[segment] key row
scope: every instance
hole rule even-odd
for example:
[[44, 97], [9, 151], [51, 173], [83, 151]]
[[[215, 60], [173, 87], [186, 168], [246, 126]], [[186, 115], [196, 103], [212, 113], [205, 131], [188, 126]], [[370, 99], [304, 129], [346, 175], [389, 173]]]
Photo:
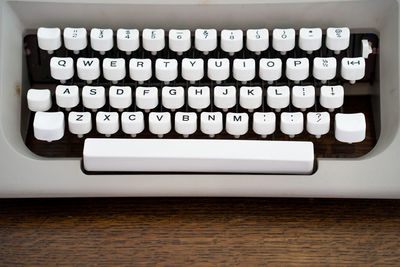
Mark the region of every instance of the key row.
[[[256, 76], [256, 60], [251, 58], [245, 59], [234, 59], [231, 67], [229, 58], [211, 58], [207, 60], [207, 77], [217, 83], [227, 80], [230, 76], [232, 67], [232, 75], [235, 80], [245, 83], [252, 81]], [[344, 57], [341, 61], [340, 73], [342, 78], [353, 84], [365, 76], [365, 60], [363, 57], [351, 58]], [[312, 74], [314, 78], [320, 80], [324, 83], [335, 78], [337, 71], [337, 60], [333, 57], [317, 57], [313, 59]], [[63, 83], [74, 77], [74, 60], [70, 57], [52, 57], [50, 61], [50, 73], [53, 78]], [[261, 58], [258, 63], [258, 74], [261, 79], [270, 83], [278, 80], [282, 77], [283, 67], [282, 59], [278, 58]], [[308, 58], [288, 58], [286, 61], [285, 72], [286, 77], [296, 83], [307, 79], [310, 74], [310, 63]], [[181, 62], [181, 74], [182, 78], [192, 83], [199, 81], [205, 76], [205, 63], [203, 59], [199, 58], [184, 58]], [[76, 67], [78, 77], [90, 84], [94, 80], [98, 79], [101, 75], [100, 66], [100, 60], [97, 58], [77, 58]], [[116, 83], [126, 77], [125, 58], [105, 58], [102, 62], [103, 77], [107, 80]], [[155, 63], [155, 76], [158, 80], [168, 84], [178, 78], [178, 60], [174, 59], [164, 59], [158, 58]], [[153, 72], [151, 59], [142, 59], [132, 58], [129, 62], [129, 77], [133, 80], [142, 83], [151, 79]]]
[[[251, 112], [261, 107], [263, 102], [263, 97], [265, 94], [266, 104], [277, 112], [289, 106], [291, 100], [293, 106], [303, 111], [314, 106], [316, 97], [315, 87], [311, 85], [306, 86], [294, 86], [291, 91], [288, 86], [270, 86], [264, 91], [261, 87], [257, 86], [251, 87], [247, 86], [243, 86], [237, 91], [236, 86], [215, 86], [212, 91], [209, 86], [200, 86], [202, 87], [191, 86], [186, 90], [181, 86], [174, 87], [166, 86], [161, 89], [161, 97], [159, 97], [159, 91], [157, 87], [136, 87], [134, 94], [131, 87], [127, 86], [111, 86], [108, 91], [109, 105], [113, 108], [123, 111], [123, 110], [131, 107], [134, 103], [136, 107], [147, 112], [157, 107], [160, 101], [163, 107], [172, 111], [182, 108], [185, 104], [186, 99], [189, 107], [199, 111], [208, 108], [212, 103], [216, 107], [226, 111], [234, 107], [238, 104], [243, 108]], [[82, 103], [84, 107], [90, 109], [94, 112], [104, 107], [106, 103], [106, 89], [102, 86], [84, 86], [81, 93]], [[320, 88], [319, 101], [320, 105], [332, 112], [333, 110], [342, 106], [344, 102], [344, 88], [340, 85], [334, 86], [323, 86]], [[80, 102], [80, 95], [78, 86], [72, 86], [58, 85], [55, 91], [56, 104], [60, 107], [69, 110], [77, 106]], [[51, 93], [49, 89], [29, 89], [27, 95], [28, 108], [32, 111], [48, 111], [52, 105]]]
[[[147, 118], [148, 121], [148, 130], [153, 134], [161, 138], [172, 131], [172, 125], [176, 132], [186, 138], [196, 133], [198, 125], [198, 114], [194, 112], [176, 112], [173, 121], [169, 112], [150, 112], [145, 120], [143, 112], [123, 112], [120, 119], [119, 112], [97, 112], [95, 119], [97, 133], [103, 134], [107, 137], [117, 133], [121, 127], [123, 132], [134, 137], [144, 131]], [[224, 115], [220, 112], [201, 112], [199, 124], [201, 132], [212, 138], [221, 133], [225, 125], [225, 131], [236, 138], [246, 134], [249, 130], [249, 115], [245, 113], [225, 113], [225, 123], [223, 119]], [[349, 143], [364, 141], [366, 128], [365, 117], [363, 113], [349, 114], [337, 113], [335, 117], [335, 136], [337, 140]], [[60, 112], [37, 112], [34, 119], [34, 132], [36, 139], [50, 141], [61, 139], [64, 134], [64, 114]], [[306, 128], [307, 132], [319, 138], [330, 131], [330, 114], [326, 112], [308, 112], [306, 118]], [[302, 112], [282, 112], [280, 116], [280, 131], [292, 138], [304, 131], [304, 118]], [[257, 112], [252, 115], [252, 130], [263, 138], [274, 133], [276, 129], [276, 115], [272, 112]], [[88, 112], [69, 112], [68, 117], [68, 127], [70, 132], [81, 137], [92, 130], [92, 114]]]
[[[350, 39], [350, 30], [346, 27], [340, 28], [328, 28], [326, 31], [326, 47], [338, 54], [349, 47]], [[298, 33], [298, 44], [300, 48], [310, 54], [314, 51], [319, 50], [322, 46], [322, 29], [318, 28], [301, 28]], [[244, 46], [244, 32], [239, 29], [231, 30], [225, 29], [220, 32], [220, 46], [222, 50], [232, 55], [242, 50]], [[272, 32], [272, 45], [273, 49], [283, 54], [294, 49], [296, 41], [296, 31], [292, 28], [285, 29], [274, 29]], [[66, 49], [73, 51], [77, 54], [88, 46], [87, 33], [86, 28], [65, 28], [63, 34], [63, 38]], [[265, 28], [258, 29], [248, 29], [246, 32], [245, 44], [247, 49], [257, 54], [268, 49], [269, 45], [269, 31]], [[114, 33], [112, 29], [105, 29], [93, 28], [90, 32], [90, 43], [93, 50], [98, 51], [102, 54], [112, 49], [114, 45]], [[218, 42], [218, 34], [216, 29], [196, 29], [194, 35], [194, 47], [198, 50], [206, 54], [216, 49]], [[191, 48], [191, 31], [187, 29], [171, 29], [168, 33], [168, 48], [180, 55]], [[42, 27], [37, 30], [38, 44], [41, 49], [49, 51], [51, 53], [61, 47], [61, 30], [58, 28], [46, 28]], [[154, 54], [164, 49], [166, 45], [165, 38], [165, 31], [162, 29], [144, 29], [142, 32], [142, 45], [144, 49]], [[140, 45], [139, 29], [118, 29], [116, 35], [116, 40], [118, 49], [129, 54], [138, 49]]]

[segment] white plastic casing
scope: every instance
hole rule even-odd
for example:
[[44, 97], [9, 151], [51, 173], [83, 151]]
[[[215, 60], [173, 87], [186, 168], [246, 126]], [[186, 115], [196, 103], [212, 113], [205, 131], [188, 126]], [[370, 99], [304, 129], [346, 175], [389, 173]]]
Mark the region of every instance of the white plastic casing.
[[[374, 0], [250, 0], [245, 2], [237, 0], [212, 0], [205, 3], [195, 0], [119, 0], [108, 2], [97, 0], [87, 1], [56, 0], [48, 2], [30, 0], [20, 1], [10, 1], [0, 0], [0, 149], [1, 153], [0, 162], [0, 197], [9, 197], [148, 196], [236, 196], [259, 197], [340, 197], [363, 198], [400, 198], [400, 186], [398, 156], [400, 145], [399, 35], [399, 1], [393, 0], [378, 1]], [[243, 29], [267, 27], [271, 31], [276, 28], [318, 27], [324, 30], [329, 27], [347, 26], [354, 32], [373, 32], [379, 35], [379, 79], [372, 85], [359, 83], [345, 88], [346, 94], [361, 92], [373, 94], [378, 141], [374, 149], [362, 158], [348, 159], [317, 159], [317, 170], [312, 175], [220, 174], [153, 174], [105, 175], [83, 173], [81, 166], [81, 159], [45, 158], [33, 154], [25, 145], [20, 133], [27, 127], [27, 120], [20, 115], [27, 112], [26, 102], [21, 112], [21, 103], [30, 87], [23, 48], [23, 38], [28, 33], [35, 33], [40, 26], [64, 28], [72, 24], [89, 29], [96, 27], [109, 27], [115, 31], [125, 25], [132, 25], [140, 30], [161, 25], [165, 30], [185, 27], [193, 32], [197, 27], [210, 28]]]

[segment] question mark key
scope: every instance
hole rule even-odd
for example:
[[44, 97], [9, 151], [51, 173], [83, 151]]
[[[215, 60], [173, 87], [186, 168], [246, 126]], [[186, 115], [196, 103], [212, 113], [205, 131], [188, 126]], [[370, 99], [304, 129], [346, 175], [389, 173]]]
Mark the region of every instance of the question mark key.
[[306, 124], [306, 128], [307, 132], [311, 134], [316, 136], [316, 138], [320, 138], [321, 136], [326, 134], [329, 132], [330, 126], [330, 116], [329, 112], [309, 112], [308, 114], [307, 112]]

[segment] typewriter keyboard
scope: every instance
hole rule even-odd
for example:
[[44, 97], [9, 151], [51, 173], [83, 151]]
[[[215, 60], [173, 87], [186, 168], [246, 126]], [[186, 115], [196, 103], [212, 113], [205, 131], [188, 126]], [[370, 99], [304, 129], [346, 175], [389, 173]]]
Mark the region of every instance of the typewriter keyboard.
[[62, 157], [83, 158], [83, 170], [90, 172], [215, 172], [310, 173], [317, 168], [315, 162], [316, 158], [354, 158], [367, 154], [376, 144], [377, 123], [374, 119], [373, 96], [378, 94], [375, 84], [378, 47], [378, 36], [367, 32], [353, 33], [346, 27], [323, 29], [318, 28], [284, 29], [169, 29], [132, 29], [38, 28], [35, 34], [27, 34], [24, 39], [26, 62], [30, 85], [22, 91], [21, 133], [28, 148], [37, 155], [53, 158]]

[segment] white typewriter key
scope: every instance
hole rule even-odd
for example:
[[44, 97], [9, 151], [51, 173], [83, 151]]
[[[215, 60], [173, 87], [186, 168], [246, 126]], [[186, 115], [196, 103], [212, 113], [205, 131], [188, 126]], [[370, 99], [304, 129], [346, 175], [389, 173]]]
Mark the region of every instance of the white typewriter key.
[[320, 98], [320, 105], [326, 108], [331, 112], [335, 111], [333, 110], [342, 106], [344, 102], [344, 90], [343, 86], [339, 85], [335, 86], [323, 86], [321, 87]]
[[52, 106], [51, 93], [49, 89], [29, 89], [27, 93], [27, 101], [29, 110], [34, 111], [32, 112], [43, 111], [48, 111], [51, 107]]
[[202, 112], [201, 115], [200, 120], [200, 124], [201, 132], [208, 135], [212, 138], [221, 132], [223, 128], [223, 117], [221, 112]]
[[235, 80], [240, 81], [243, 83], [245, 83], [254, 79], [255, 77], [256, 69], [255, 64], [255, 60], [251, 58], [249, 59], [234, 59], [233, 64], [233, 76]]
[[90, 37], [91, 47], [93, 50], [97, 51], [102, 55], [106, 54], [105, 53], [113, 48], [113, 30], [111, 29], [103, 29], [93, 28], [90, 33]]
[[301, 28], [299, 32], [299, 46], [301, 50], [307, 51], [308, 54], [311, 54], [312, 52], [320, 49], [322, 45], [322, 30], [319, 28]]
[[68, 118], [68, 122], [69, 130], [72, 134], [76, 134], [80, 139], [84, 135], [90, 132], [92, 128], [92, 120], [91, 113], [89, 112], [75, 112], [73, 111], [69, 113]]
[[214, 87], [214, 105], [219, 108], [226, 112], [229, 108], [231, 108], [236, 105], [236, 90], [235, 86], [218, 86]]
[[209, 58], [207, 64], [207, 74], [210, 79], [214, 81], [218, 84], [225, 80], [229, 78], [230, 72], [229, 60], [226, 58], [219, 59]]
[[307, 119], [306, 126], [307, 132], [313, 135], [317, 138], [319, 138], [323, 135], [328, 133], [329, 132], [330, 124], [330, 114], [327, 112], [311, 112], [307, 113]]
[[264, 28], [260, 29], [248, 29], [246, 32], [246, 46], [248, 50], [253, 52], [258, 55], [263, 51], [267, 50], [268, 49], [269, 43], [269, 34], [268, 29]]
[[[83, 156], [83, 168], [88, 171], [117, 172], [195, 172], [224, 173], [227, 180], [224, 185], [228, 190], [228, 181], [232, 178], [226, 173], [257, 173], [264, 174], [268, 173], [287, 174], [311, 174], [314, 168], [314, 147], [312, 142], [306, 141], [229, 140], [171, 139], [93, 138], [87, 138], [84, 143]], [[215, 187], [217, 181], [211, 178], [210, 185]], [[155, 184], [149, 181], [149, 186], [154, 189]], [[258, 187], [257, 191], [264, 192], [263, 188]], [[170, 183], [169, 187], [174, 187], [174, 183]], [[307, 176], [306, 180], [313, 179]], [[292, 179], [301, 178], [297, 176]], [[192, 186], [196, 187], [197, 182]], [[256, 181], [247, 181], [251, 183]]]
[[368, 59], [369, 55], [373, 53], [373, 50], [372, 45], [370, 41], [366, 39], [362, 39], [361, 42], [362, 43], [361, 48], [362, 52], [361, 53], [363, 58]]
[[74, 73], [73, 59], [70, 57], [52, 57], [50, 61], [50, 69], [51, 77], [57, 80], [60, 80], [61, 83], [65, 83], [65, 82], [73, 77]]
[[194, 112], [176, 112], [175, 117], [175, 131], [180, 134], [182, 134], [186, 139], [190, 135], [196, 132], [197, 128], [197, 114]]
[[136, 137], [137, 134], [141, 133], [144, 129], [145, 126], [144, 121], [144, 117], [143, 112], [138, 111], [140, 112], [123, 112], [121, 116], [121, 127], [123, 132], [127, 134], [131, 135], [131, 137]]
[[72, 108], [78, 105], [80, 100], [79, 97], [79, 90], [78, 86], [72, 85], [58, 85], [55, 90], [56, 102], [59, 107], [64, 108], [68, 111]]
[[117, 109], [121, 112], [122, 110], [131, 106], [132, 102], [132, 91], [131, 87], [127, 86], [111, 86], [109, 90], [109, 100], [110, 106]]
[[163, 50], [165, 46], [165, 33], [163, 29], [144, 29], [142, 33], [142, 36], [143, 48], [148, 51], [155, 55], [158, 53], [156, 52]]
[[275, 113], [271, 112], [255, 112], [253, 115], [253, 131], [257, 134], [261, 136], [262, 138], [266, 138], [267, 136], [272, 134], [275, 132], [276, 124], [276, 117]]
[[119, 129], [119, 116], [117, 112], [103, 112], [101, 111], [97, 113], [96, 118], [96, 127], [98, 133], [103, 134], [107, 137], [110, 137], [111, 135], [116, 133]]
[[185, 30], [171, 29], [169, 32], [169, 38], [168, 36], [169, 42], [169, 49], [175, 52], [177, 52], [178, 55], [182, 55], [182, 53], [187, 51], [190, 49], [191, 45], [191, 35], [190, 30]]
[[304, 122], [303, 113], [299, 112], [283, 112], [281, 115], [280, 129], [282, 133], [289, 135], [290, 138], [292, 138], [296, 135], [302, 133], [304, 126]]
[[204, 75], [204, 60], [200, 58], [184, 58], [182, 61], [182, 78], [193, 83], [197, 81], [202, 79]]
[[105, 89], [103, 86], [84, 86], [82, 90], [82, 98], [83, 106], [86, 108], [91, 109], [95, 112], [96, 111], [104, 106], [106, 102]]
[[168, 112], [150, 112], [148, 120], [149, 120], [149, 131], [154, 134], [158, 135], [158, 137], [162, 138], [163, 136], [171, 131], [171, 114]]
[[58, 28], [51, 28], [39, 27], [37, 33], [38, 45], [40, 49], [45, 50], [47, 50], [49, 54], [52, 54], [53, 52], [61, 47], [61, 30]]
[[63, 33], [64, 43], [66, 49], [74, 51], [75, 54], [78, 54], [80, 50], [86, 49], [87, 45], [87, 32], [85, 28], [71, 28], [67, 27], [69, 28], [65, 28]]
[[140, 46], [139, 41], [139, 31], [136, 29], [118, 29], [117, 32], [117, 46], [119, 50], [126, 52], [127, 55], [129, 55], [134, 51], [136, 51], [139, 47]]
[[130, 78], [135, 81], [139, 81], [139, 84], [143, 84], [143, 82], [149, 80], [152, 76], [152, 63], [150, 59], [141, 59], [131, 58], [129, 64]]
[[182, 86], [176, 87], [172, 87], [166, 86], [162, 88], [162, 105], [166, 108], [172, 110], [170, 111], [174, 111], [177, 109], [181, 108], [184, 104], [185, 98], [184, 93], [184, 89]]
[[272, 45], [274, 49], [284, 55], [289, 51], [293, 50], [295, 46], [295, 37], [296, 37], [294, 29], [275, 29], [273, 30], [272, 39]]
[[105, 58], [103, 61], [103, 74], [104, 78], [108, 80], [113, 82], [115, 84], [119, 81], [125, 78], [126, 74], [125, 63], [125, 59], [121, 58]]
[[363, 113], [346, 114], [340, 113], [335, 114], [335, 137], [338, 141], [346, 143], [354, 143], [361, 142], [365, 139], [366, 135], [366, 122], [365, 117]]
[[290, 90], [288, 86], [269, 86], [267, 89], [267, 105], [272, 108], [275, 109], [276, 113], [281, 111], [281, 109], [285, 108], [289, 105], [290, 99]]
[[156, 107], [157, 107], [158, 103], [158, 89], [155, 87], [137, 87], [135, 92], [136, 106], [141, 109], [145, 110], [147, 112]]
[[345, 27], [341, 28], [328, 28], [326, 34], [326, 47], [331, 50], [332, 50], [336, 53], [334, 54], [339, 54], [340, 52], [341, 51], [346, 49], [349, 47], [350, 39], [350, 32], [349, 28]]
[[246, 113], [227, 113], [226, 116], [226, 130], [228, 134], [232, 135], [236, 138], [238, 138], [242, 135], [246, 134], [248, 130], [249, 118], [248, 114]]
[[294, 86], [292, 89], [292, 103], [296, 108], [300, 108], [302, 112], [306, 110], [306, 109], [311, 107], [314, 106], [315, 102], [315, 87], [311, 85], [307, 86]]
[[34, 136], [36, 139], [49, 142], [58, 140], [62, 138], [64, 134], [65, 125], [64, 116], [64, 112], [42, 112], [40, 111], [35, 113], [33, 124]]
[[100, 76], [100, 63], [98, 58], [78, 58], [77, 63], [77, 71], [78, 77], [82, 80], [87, 81], [89, 84], [94, 80], [98, 79]]
[[365, 59], [362, 57], [358, 57], [356, 58], [343, 58], [341, 62], [341, 76], [352, 84], [354, 84], [357, 80], [361, 80], [365, 75]]
[[178, 63], [176, 59], [160, 59], [160, 58], [156, 60], [155, 69], [155, 75], [158, 80], [162, 81], [166, 84], [174, 80], [178, 77]]
[[221, 45], [220, 45], [222, 50], [229, 53], [232, 56], [235, 52], [239, 52], [243, 47], [243, 31], [241, 30], [222, 30], [221, 33]]
[[190, 86], [188, 89], [188, 104], [191, 108], [195, 109], [199, 112], [203, 109], [207, 108], [210, 104], [210, 89], [208, 86], [204, 86], [200, 87]]
[[253, 111], [261, 106], [262, 102], [262, 88], [260, 87], [252, 87], [242, 86], [240, 89], [240, 99], [239, 97], [240, 106], [244, 108], [249, 110], [249, 112], [253, 112]]
[[309, 74], [309, 62], [308, 58], [288, 58], [286, 62], [286, 75], [288, 79], [292, 80], [296, 83], [299, 83], [299, 81], [302, 81], [308, 78]]
[[321, 80], [322, 83], [326, 83], [326, 81], [331, 80], [336, 77], [336, 73], [337, 63], [336, 58], [332, 57], [323, 58], [321, 57], [315, 57], [313, 61], [313, 77], [319, 80]]
[[214, 50], [217, 48], [217, 33], [216, 29], [196, 29], [195, 34], [195, 48], [200, 51], [204, 53], [205, 55]]
[[259, 75], [262, 80], [266, 81], [270, 84], [272, 84], [272, 82], [280, 79], [282, 75], [282, 60], [279, 58], [273, 58], [269, 59], [265, 58], [261, 58], [259, 64]]

